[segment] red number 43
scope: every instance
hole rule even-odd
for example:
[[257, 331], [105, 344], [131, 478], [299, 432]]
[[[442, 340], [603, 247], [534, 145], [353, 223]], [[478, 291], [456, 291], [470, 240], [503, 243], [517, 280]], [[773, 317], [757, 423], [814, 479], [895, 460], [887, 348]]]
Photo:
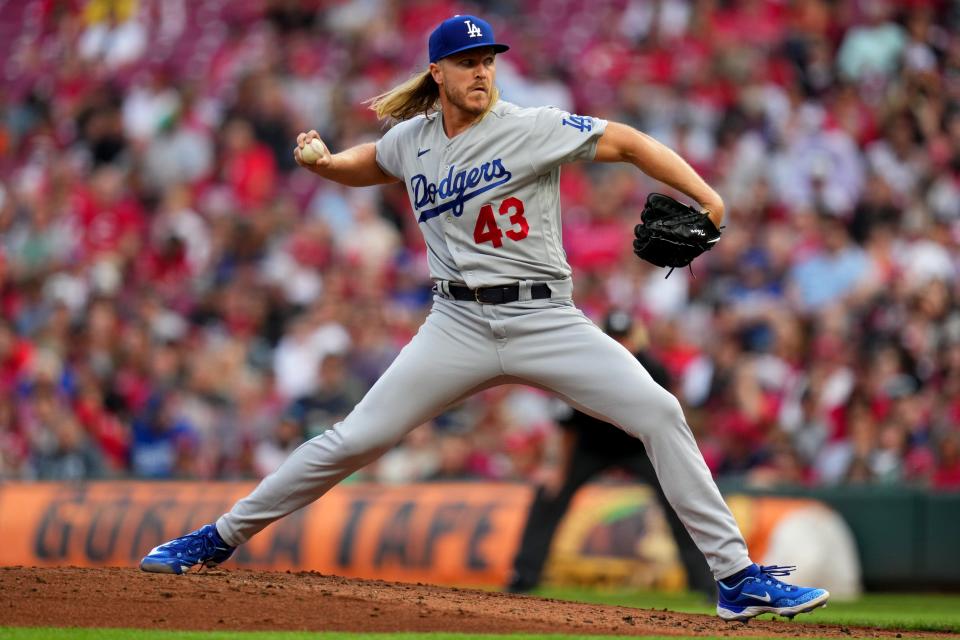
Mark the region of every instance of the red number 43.
[[[509, 197], [501, 202], [498, 211], [499, 215], [505, 215], [510, 214], [509, 221], [513, 226], [504, 233], [510, 240], [519, 241], [527, 237], [529, 230], [529, 224], [524, 215], [524, 206], [522, 201], [515, 197]], [[491, 242], [494, 247], [498, 248], [502, 246], [502, 238], [504, 234], [499, 227], [493, 212], [493, 205], [486, 204], [481, 207], [474, 231], [474, 239], [477, 244]]]

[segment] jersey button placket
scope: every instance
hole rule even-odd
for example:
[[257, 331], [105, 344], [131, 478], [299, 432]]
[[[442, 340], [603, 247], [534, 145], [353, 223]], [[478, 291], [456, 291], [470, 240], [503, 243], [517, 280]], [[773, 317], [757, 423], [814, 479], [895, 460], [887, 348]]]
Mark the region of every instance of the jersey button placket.
[[[444, 220], [444, 234], [446, 237], [448, 249], [455, 263], [459, 266], [458, 254], [463, 250], [457, 242], [454, 225], [454, 214], [449, 210], [443, 214]], [[450, 170], [450, 165], [447, 161], [448, 148], [445, 148], [441, 156], [441, 163], [437, 183], [438, 185], [447, 177]]]
[[[450, 168], [450, 166], [446, 161], [446, 151], [445, 149], [441, 156], [441, 161], [438, 178], [437, 179], [437, 185], [439, 186], [447, 175]], [[453, 220], [452, 213], [448, 212], [444, 214], [444, 222], [448, 225], [452, 224]], [[447, 229], [446, 233], [449, 233], [449, 229]]]
[[[454, 225], [454, 216], [452, 212], [448, 210], [443, 216], [444, 220], [443, 232], [446, 237], [448, 249], [455, 263], [459, 265], [457, 257], [462, 251], [462, 247], [457, 242]], [[443, 149], [440, 156], [440, 162], [438, 170], [437, 185], [439, 186], [448, 175], [452, 165], [448, 161], [448, 157], [452, 140]]]
[[[439, 185], [449, 174], [451, 166], [447, 160], [448, 148], [445, 148], [441, 156], [441, 161], [440, 170], [437, 183]], [[448, 210], [444, 215], [444, 220], [446, 225], [445, 229], [445, 233], [452, 242], [455, 242], [453, 223], [456, 221], [452, 212]], [[461, 248], [455, 244], [451, 244], [452, 253], [459, 253]]]

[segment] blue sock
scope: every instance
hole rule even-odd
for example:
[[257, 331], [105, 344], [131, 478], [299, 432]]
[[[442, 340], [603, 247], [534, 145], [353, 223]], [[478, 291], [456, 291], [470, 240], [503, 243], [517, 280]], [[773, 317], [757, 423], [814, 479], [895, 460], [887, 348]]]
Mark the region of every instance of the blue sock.
[[753, 568], [753, 564], [736, 573], [720, 580], [719, 582], [729, 589], [734, 586], [744, 578], [748, 576], [750, 571]]

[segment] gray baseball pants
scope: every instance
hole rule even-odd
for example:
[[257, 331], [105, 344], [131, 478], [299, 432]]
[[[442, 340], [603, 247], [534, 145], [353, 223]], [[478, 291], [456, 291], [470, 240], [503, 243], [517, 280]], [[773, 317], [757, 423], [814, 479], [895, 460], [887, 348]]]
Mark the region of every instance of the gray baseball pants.
[[642, 439], [667, 497], [719, 580], [750, 565], [746, 545], [734, 519], [714, 483], [676, 398], [657, 384], [628, 350], [608, 336], [578, 310], [568, 296], [543, 300], [529, 299], [529, 286], [519, 302], [497, 305], [457, 301], [437, 295], [431, 312], [417, 334], [344, 421], [300, 446], [280, 467], [215, 523], [227, 544], [240, 545], [270, 524], [318, 499], [349, 474], [379, 457], [411, 430], [477, 390], [503, 383], [526, 383], [554, 392], [571, 404]]

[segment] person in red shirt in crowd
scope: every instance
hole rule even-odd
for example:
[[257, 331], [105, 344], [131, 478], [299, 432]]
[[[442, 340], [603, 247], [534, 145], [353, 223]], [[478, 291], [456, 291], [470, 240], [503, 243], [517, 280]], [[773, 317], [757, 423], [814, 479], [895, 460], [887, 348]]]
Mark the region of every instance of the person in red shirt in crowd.
[[126, 177], [121, 169], [112, 165], [105, 165], [95, 170], [91, 178], [89, 189], [82, 189], [77, 193], [76, 216], [82, 239], [83, 256], [89, 261], [108, 256], [119, 257], [123, 262], [136, 256], [142, 244], [146, 226], [145, 214], [141, 205], [125, 188]]
[[25, 475], [31, 451], [30, 444], [20, 428], [19, 422], [14, 408], [14, 395], [0, 387], [0, 480], [7, 479], [14, 479]]
[[938, 465], [933, 474], [931, 485], [936, 489], [945, 490], [960, 490], [960, 431], [949, 431], [939, 439], [937, 454], [939, 460]]
[[251, 214], [262, 206], [274, 195], [277, 184], [277, 172], [274, 156], [268, 147], [256, 140], [251, 122], [236, 116], [226, 123], [223, 130], [224, 151], [220, 161], [223, 168], [223, 179], [231, 188], [238, 201], [239, 211]]
[[140, 281], [150, 286], [157, 287], [174, 292], [180, 287], [182, 282], [190, 278], [192, 274], [184, 241], [179, 237], [173, 234], [165, 234], [152, 240], [146, 251], [142, 252], [137, 267], [139, 273]]
[[129, 464], [130, 430], [126, 424], [108, 411], [103, 402], [103, 393], [95, 381], [89, 379], [82, 382], [76, 399], [73, 404], [74, 411], [81, 425], [102, 451], [107, 466], [111, 471], [123, 472]]
[[21, 375], [27, 370], [32, 359], [34, 349], [31, 343], [18, 337], [15, 333], [13, 327], [5, 320], [0, 317], [0, 392], [9, 391], [14, 391]]

